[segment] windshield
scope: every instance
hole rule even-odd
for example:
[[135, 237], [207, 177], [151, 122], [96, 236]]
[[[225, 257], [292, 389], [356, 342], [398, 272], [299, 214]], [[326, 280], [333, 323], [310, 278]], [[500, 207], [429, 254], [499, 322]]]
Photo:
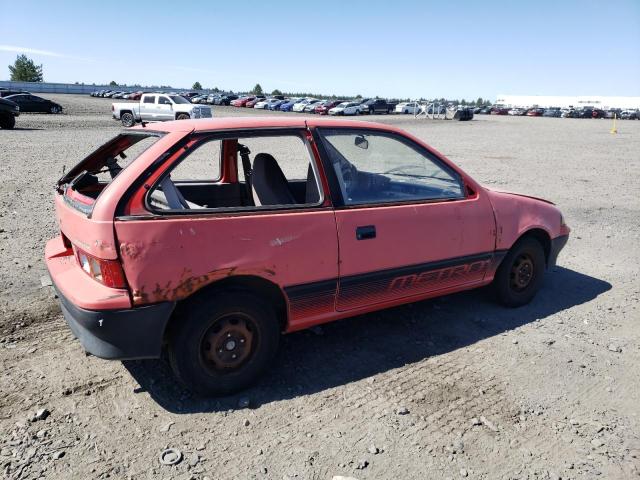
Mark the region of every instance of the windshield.
[[190, 102], [181, 96], [175, 95], [170, 96], [170, 97], [173, 102], [177, 104], [186, 104], [190, 103]]

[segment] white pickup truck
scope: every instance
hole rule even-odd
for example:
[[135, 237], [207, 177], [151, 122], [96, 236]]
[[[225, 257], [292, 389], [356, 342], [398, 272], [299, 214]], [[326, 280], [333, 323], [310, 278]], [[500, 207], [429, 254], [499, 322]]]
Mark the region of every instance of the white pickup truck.
[[121, 121], [122, 125], [126, 127], [132, 127], [136, 122], [149, 121], [165, 121], [189, 119], [204, 118], [212, 118], [212, 110], [210, 106], [192, 104], [182, 96], [169, 94], [151, 93], [146, 93], [141, 96], [139, 103], [129, 102], [112, 103], [112, 110], [113, 118]]

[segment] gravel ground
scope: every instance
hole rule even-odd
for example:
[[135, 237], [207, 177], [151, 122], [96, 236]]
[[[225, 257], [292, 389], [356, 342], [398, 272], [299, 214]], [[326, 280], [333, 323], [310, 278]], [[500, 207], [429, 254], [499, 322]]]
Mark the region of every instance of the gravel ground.
[[[404, 116], [377, 116], [372, 119], [398, 125], [430, 143], [487, 186], [548, 198], [559, 204], [573, 235], [534, 303], [512, 311], [492, 303], [483, 291], [468, 292], [375, 313], [286, 336], [274, 368], [257, 386], [237, 396], [208, 401], [197, 399], [174, 384], [164, 361], [109, 362], [85, 356], [64, 323], [49, 287], [42, 287], [44, 242], [55, 234], [52, 196], [54, 183], [68, 167], [121, 130], [110, 117], [110, 100], [60, 95], [56, 99], [66, 108], [64, 116], [22, 114], [14, 131], [0, 131], [0, 376], [0, 463], [7, 478], [176, 478], [180, 479], [273, 478], [329, 479], [339, 475], [360, 479], [407, 478], [543, 479], [548, 478], [638, 478], [640, 469], [640, 378], [638, 261], [640, 250], [640, 122], [619, 122], [617, 135], [609, 134], [610, 121], [568, 119], [479, 116], [472, 122], [433, 121]], [[163, 466], [157, 458], [165, 448], [178, 448], [184, 457], [176, 466]], [[216, 107], [215, 115], [257, 115], [265, 112]]]

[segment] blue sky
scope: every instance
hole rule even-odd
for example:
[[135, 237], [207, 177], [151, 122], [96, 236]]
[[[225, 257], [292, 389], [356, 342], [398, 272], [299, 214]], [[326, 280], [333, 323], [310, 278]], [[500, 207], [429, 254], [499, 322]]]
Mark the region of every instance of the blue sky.
[[174, 2], [130, 1], [89, 2], [0, 0], [0, 79], [9, 79], [8, 66], [21, 51], [43, 65], [46, 81], [97, 83], [109, 82], [171, 85], [177, 87], [190, 87], [196, 79], [205, 86], [247, 91], [258, 81], [265, 90], [302, 91], [371, 96], [474, 98], [495, 98], [495, 94], [596, 95], [640, 96], [640, 0], [386, 1], [253, 1], [238, 0], [223, 2], [191, 1]]

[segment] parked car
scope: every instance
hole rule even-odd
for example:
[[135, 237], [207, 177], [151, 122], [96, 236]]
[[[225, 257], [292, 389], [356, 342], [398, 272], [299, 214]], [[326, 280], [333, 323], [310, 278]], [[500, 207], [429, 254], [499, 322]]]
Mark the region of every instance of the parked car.
[[544, 110], [543, 115], [545, 117], [554, 117], [558, 118], [561, 117], [562, 111], [558, 108], [550, 108]]
[[147, 93], [142, 95], [139, 103], [128, 102], [124, 103], [112, 103], [112, 115], [114, 119], [120, 120], [123, 126], [128, 127], [133, 126], [137, 122], [180, 120], [203, 118], [212, 118], [212, 112], [211, 107], [203, 105], [195, 105], [191, 103], [183, 97], [178, 95], [169, 95], [153, 93]]
[[301, 100], [293, 105], [292, 110], [294, 112], [303, 112], [305, 107], [310, 103], [313, 102], [317, 102], [320, 100], [310, 98], [306, 98]]
[[620, 114], [620, 118], [622, 119], [629, 120], [640, 119], [640, 112], [632, 110], [623, 110]]
[[279, 106], [279, 110], [285, 112], [292, 111], [294, 105], [303, 99], [299, 98], [292, 98], [286, 100]]
[[16, 118], [20, 113], [20, 108], [17, 103], [7, 99], [0, 97], [0, 129], [13, 129], [15, 125]]
[[200, 95], [197, 95], [190, 98], [182, 96], [185, 98], [194, 104], [207, 103], [207, 100], [209, 96], [208, 94], [204, 94]]
[[11, 95], [4, 98], [17, 104], [20, 108], [20, 112], [45, 113], [57, 114], [62, 113], [63, 109], [62, 106], [57, 103], [50, 100], [27, 93], [25, 94], [21, 94]]
[[509, 111], [509, 108], [495, 106], [491, 108], [490, 114], [493, 115], [507, 115]]
[[543, 115], [544, 111], [544, 109], [540, 108], [531, 108], [526, 112], [526, 116], [533, 117], [540, 117]]
[[377, 114], [386, 113], [388, 114], [393, 112], [395, 108], [396, 104], [395, 103], [391, 103], [383, 99], [371, 99], [361, 103], [360, 109], [361, 107], [361, 113]]
[[263, 96], [257, 96], [252, 99], [247, 101], [244, 106], [247, 108], [252, 108], [256, 105], [255, 104], [265, 99], [265, 97]]
[[527, 112], [527, 110], [523, 108], [513, 108], [508, 111], [508, 115], [513, 116], [522, 116], [526, 114]]
[[414, 102], [402, 102], [395, 106], [395, 113], [412, 114], [416, 114], [420, 112], [420, 107], [418, 103]]
[[3, 98], [19, 94], [29, 94], [30, 92], [19, 90], [5, 89], [1, 89], [0, 92], [0, 98]]
[[230, 105], [232, 101], [237, 100], [239, 97], [236, 95], [228, 94], [230, 95], [223, 95], [216, 99], [214, 103], [217, 105], [226, 105], [226, 106]]
[[335, 107], [331, 108], [328, 112], [329, 115], [359, 115], [361, 112], [360, 108], [360, 104], [356, 102], [343, 102]]
[[341, 100], [328, 100], [316, 105], [315, 110], [314, 108], [314, 113], [322, 115], [327, 115], [330, 109], [332, 109], [344, 101]]
[[272, 111], [275, 111], [280, 110], [281, 105], [287, 102], [287, 100], [285, 99], [280, 99], [274, 98], [272, 102], [270, 102], [267, 108]]
[[480, 114], [484, 114], [487, 115], [492, 113], [492, 107], [490, 106], [486, 106], [482, 108], [481, 109], [479, 112]]
[[[452, 162], [420, 140], [390, 125], [340, 120], [254, 117], [166, 123], [125, 131], [86, 157], [57, 182], [54, 211], [60, 233], [46, 244], [44, 259], [70, 330], [89, 353], [107, 359], [159, 358], [166, 345], [170, 366], [181, 383], [201, 395], [228, 394], [250, 386], [270, 364], [277, 351], [281, 335], [342, 318], [489, 285], [502, 305], [517, 307], [529, 303], [542, 286], [546, 270], [551, 270], [571, 231], [552, 202], [520, 194], [500, 192], [483, 187]], [[200, 146], [221, 141], [220, 156], [207, 177], [179, 177], [174, 168], [199, 160]], [[301, 156], [287, 157], [285, 147], [302, 142]], [[256, 138], [263, 150], [252, 154], [245, 144]], [[307, 177], [296, 181], [283, 172], [308, 171]], [[128, 149], [141, 142], [147, 147], [137, 157]]]
[[258, 109], [264, 109], [268, 108], [268, 104], [270, 99], [264, 98], [257, 102], [256, 102], [253, 108]]
[[315, 100], [305, 105], [302, 111], [305, 113], [315, 113], [315, 108], [320, 105], [324, 102], [320, 100]]
[[592, 112], [591, 118], [597, 119], [598, 118], [604, 118], [606, 117], [606, 113], [604, 110], [600, 109], [593, 109]]
[[256, 98], [255, 96], [244, 96], [236, 99], [230, 102], [230, 105], [236, 107], [245, 107], [247, 102]]

